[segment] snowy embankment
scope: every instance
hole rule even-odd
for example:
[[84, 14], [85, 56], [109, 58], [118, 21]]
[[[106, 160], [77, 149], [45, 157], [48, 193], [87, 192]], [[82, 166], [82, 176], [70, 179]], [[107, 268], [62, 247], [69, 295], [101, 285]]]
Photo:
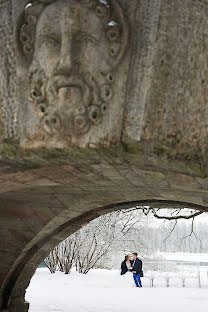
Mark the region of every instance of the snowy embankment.
[[[135, 308], [135, 311], [151, 312], [155, 311], [166, 312], [181, 312], [183, 311], [194, 312], [198, 311], [203, 312], [207, 312], [208, 306], [208, 289], [190, 288], [149, 288], [145, 287], [141, 288], [132, 287], [133, 283], [128, 283], [119, 275], [119, 271], [114, 270], [110, 271], [104, 270], [91, 270], [86, 276], [73, 271], [69, 276], [59, 272], [51, 275], [47, 269], [37, 269], [37, 270], [31, 281], [30, 285], [26, 293], [26, 300], [30, 302], [30, 312], [84, 312], [132, 312]], [[144, 286], [146, 284], [144, 279]]]

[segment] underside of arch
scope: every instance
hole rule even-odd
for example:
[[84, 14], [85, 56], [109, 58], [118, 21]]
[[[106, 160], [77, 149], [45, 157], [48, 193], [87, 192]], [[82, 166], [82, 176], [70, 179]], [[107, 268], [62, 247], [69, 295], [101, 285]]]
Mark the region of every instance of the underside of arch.
[[27, 310], [28, 306], [24, 301], [25, 291], [34, 272], [38, 265], [53, 248], [61, 241], [94, 218], [106, 213], [135, 206], [150, 205], [154, 207], [187, 207], [208, 212], [207, 204], [208, 200], [208, 186], [207, 179], [203, 177], [198, 166], [194, 164], [183, 165], [179, 162], [172, 161], [165, 159], [161, 160], [159, 156], [153, 158], [149, 155], [145, 159], [138, 153], [119, 153], [92, 151], [91, 156], [76, 158], [76, 161], [69, 160], [62, 164], [54, 164], [54, 160], [41, 168], [15, 172], [6, 172], [1, 175], [0, 203], [1, 211], [1, 235], [3, 243], [1, 247], [1, 306], [6, 310], [9, 306], [10, 311], [20, 311]]

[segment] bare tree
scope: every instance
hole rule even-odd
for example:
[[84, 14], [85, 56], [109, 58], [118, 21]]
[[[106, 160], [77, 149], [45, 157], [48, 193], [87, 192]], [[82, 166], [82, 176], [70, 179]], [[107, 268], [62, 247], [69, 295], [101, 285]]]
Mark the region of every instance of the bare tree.
[[143, 212], [146, 216], [152, 214], [155, 218], [160, 219], [169, 220], [173, 220], [186, 219], [186, 220], [195, 218], [196, 217], [203, 214], [205, 212], [203, 211], [191, 208], [186, 207], [182, 208], [170, 208], [164, 207], [160, 208], [156, 208], [149, 206], [135, 206], [131, 208], [126, 210], [127, 213], [131, 211], [140, 210], [144, 211]]
[[58, 245], [49, 255], [45, 260], [45, 263], [52, 273], [53, 273], [57, 270], [64, 272], [68, 275], [73, 265], [75, 266], [77, 271], [84, 274], [88, 273], [90, 269], [94, 268], [99, 261], [103, 257], [113, 249], [118, 248], [118, 242], [121, 244], [124, 251], [127, 245], [130, 246], [130, 244], [136, 246], [135, 241], [129, 236], [127, 240], [123, 238], [128, 235], [131, 229], [140, 223], [142, 223], [141, 213], [135, 212], [124, 213], [123, 211], [116, 211], [118, 212], [109, 213], [94, 220], [74, 234], [69, 237]]
[[117, 240], [121, 240], [129, 231], [135, 224], [139, 222], [140, 218], [136, 217], [136, 215], [133, 217], [131, 212], [127, 215], [120, 211], [119, 211], [102, 216], [90, 223], [87, 227], [82, 229], [79, 233], [79, 248], [76, 259], [76, 269], [81, 273], [85, 274], [97, 264], [101, 258], [111, 251]]
[[47, 266], [51, 273], [55, 273], [56, 272], [59, 260], [58, 252], [59, 246], [56, 246], [44, 260], [45, 265]]
[[[117, 259], [121, 258], [123, 254], [133, 250], [139, 252], [140, 256], [149, 255], [154, 252], [160, 251], [161, 248], [167, 249], [170, 243], [166, 244], [167, 239], [175, 245], [182, 246], [185, 250], [189, 245], [189, 249], [193, 249], [190, 241], [190, 237], [195, 237], [191, 240], [195, 245], [200, 242], [201, 250], [205, 245], [195, 232], [194, 223], [195, 218], [204, 212], [194, 210], [191, 208], [179, 208], [169, 209], [165, 208], [139, 207], [137, 206], [130, 209], [107, 214], [94, 220], [59, 244], [48, 256], [45, 260], [45, 264], [53, 274], [57, 270], [69, 274], [73, 266], [77, 271], [84, 274], [88, 273], [91, 269], [97, 267], [108, 268], [112, 263], [113, 254], [117, 253]], [[160, 233], [150, 226], [154, 218], [165, 221], [160, 226], [162, 230]], [[178, 225], [180, 220], [192, 220], [190, 233], [188, 232], [190, 221], [178, 231]], [[181, 242], [186, 239], [189, 240], [188, 245]], [[118, 261], [115, 258], [115, 261], [118, 265]]]
[[69, 274], [73, 265], [74, 261], [75, 261], [78, 249], [77, 240], [76, 238], [77, 234], [73, 234], [75, 235], [70, 236], [65, 240], [59, 244], [59, 270], [63, 272], [65, 272], [65, 274]]

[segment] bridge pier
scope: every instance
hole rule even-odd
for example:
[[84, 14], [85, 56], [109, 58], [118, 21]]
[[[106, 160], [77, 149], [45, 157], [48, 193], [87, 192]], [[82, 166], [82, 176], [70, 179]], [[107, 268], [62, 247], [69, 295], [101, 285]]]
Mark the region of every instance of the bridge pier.
[[[25, 291], [36, 268], [48, 253], [62, 240], [98, 216], [110, 212], [135, 206], [148, 205], [161, 208], [187, 207], [208, 212], [208, 85], [207, 81], [208, 21], [208, 4], [206, 0], [162, 0], [132, 0], [129, 6], [129, 0], [107, 1], [87, 0], [74, 1], [48, 0], [14, 0], [8, 1], [0, 0], [0, 221], [0, 297], [0, 310], [10, 305], [9, 312], [27, 311], [29, 305], [24, 300]], [[86, 28], [90, 36], [80, 36]]]

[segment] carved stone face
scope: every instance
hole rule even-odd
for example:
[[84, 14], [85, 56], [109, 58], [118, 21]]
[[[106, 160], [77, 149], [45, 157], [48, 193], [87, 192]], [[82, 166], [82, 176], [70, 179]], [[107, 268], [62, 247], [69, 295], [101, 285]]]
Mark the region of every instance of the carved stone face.
[[58, 1], [46, 7], [42, 13], [38, 21], [36, 31], [35, 59], [39, 60], [39, 64], [48, 78], [62, 71], [68, 75], [74, 74], [78, 70], [82, 70], [91, 74], [101, 71], [110, 71], [111, 67], [109, 63], [109, 43], [106, 37], [101, 19], [91, 10], [84, 6], [71, 1]]
[[[32, 49], [26, 35], [28, 31], [25, 32], [23, 28], [20, 34], [20, 39], [26, 56], [31, 57], [31, 51], [33, 50], [32, 55], [31, 64], [29, 68], [31, 89], [30, 92], [30, 100], [33, 104], [40, 118], [40, 124], [41, 128], [44, 132], [44, 139], [49, 140], [53, 139], [66, 141], [68, 145], [77, 144], [81, 137], [87, 134], [92, 127], [96, 127], [103, 122], [103, 118], [109, 109], [113, 95], [113, 86], [115, 77], [114, 70], [121, 53], [121, 30], [116, 22], [110, 23], [109, 8], [108, 4], [101, 4], [97, 0], [87, 1], [88, 4], [72, 0], [66, 0], [64, 1], [56, 1], [46, 6], [41, 4], [41, 9], [36, 22], [33, 49]], [[24, 27], [28, 27], [27, 23]]]

